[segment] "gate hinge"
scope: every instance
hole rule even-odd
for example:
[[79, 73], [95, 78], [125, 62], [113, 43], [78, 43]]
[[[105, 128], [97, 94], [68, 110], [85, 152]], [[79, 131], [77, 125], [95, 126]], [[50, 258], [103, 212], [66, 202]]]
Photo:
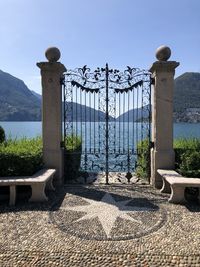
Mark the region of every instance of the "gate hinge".
[[154, 85], [155, 85], [155, 79], [156, 78], [152, 77], [150, 79], [151, 84]]
[[154, 142], [152, 141], [150, 141], [150, 148], [154, 148]]
[[60, 147], [63, 148], [65, 147], [65, 142], [63, 141], [60, 142]]
[[64, 83], [65, 79], [65, 76], [63, 75], [60, 79], [60, 83], [61, 85], [65, 85], [65, 81]]

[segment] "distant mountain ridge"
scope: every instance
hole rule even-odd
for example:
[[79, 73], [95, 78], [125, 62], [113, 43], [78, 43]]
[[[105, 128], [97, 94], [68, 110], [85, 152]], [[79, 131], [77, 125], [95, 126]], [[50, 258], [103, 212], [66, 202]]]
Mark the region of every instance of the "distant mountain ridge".
[[146, 105], [146, 106], [138, 108], [139, 109], [132, 109], [122, 114], [118, 117], [116, 119], [117, 121], [122, 122], [139, 122], [145, 119], [149, 118], [149, 113], [150, 105]]
[[[7, 73], [0, 70], [0, 121], [37, 121], [41, 120], [41, 96], [35, 92], [28, 89], [28, 88], [23, 81]], [[174, 121], [179, 122], [200, 122], [200, 73], [187, 72], [175, 79], [174, 98]], [[73, 109], [73, 113], [74, 119], [77, 115], [77, 121], [87, 121], [103, 121], [105, 118], [105, 113], [79, 104], [74, 103], [70, 104]], [[115, 120], [128, 121], [140, 121], [142, 117], [146, 118], [148, 112], [144, 111], [142, 116], [142, 109], [136, 110], [131, 110], [121, 115]], [[110, 116], [111, 121], [115, 119]], [[68, 118], [73, 115], [68, 114]]]
[[28, 88], [23, 81], [7, 73], [0, 70], [0, 121], [37, 121], [41, 120], [41, 102]]
[[[67, 121], [77, 121], [79, 122], [84, 121], [88, 122], [89, 121], [98, 122], [105, 121], [105, 113], [103, 112], [87, 106], [72, 102], [68, 102], [67, 104], [66, 102], [66, 117]], [[115, 119], [111, 116], [109, 116], [109, 120], [112, 121]]]
[[180, 76], [175, 79], [174, 100], [174, 120], [177, 122], [189, 122], [193, 123], [200, 122], [200, 73], [196, 72], [186, 72]]
[[36, 96], [38, 99], [42, 100], [42, 95], [39, 94], [32, 90], [31, 89], [32, 94]]

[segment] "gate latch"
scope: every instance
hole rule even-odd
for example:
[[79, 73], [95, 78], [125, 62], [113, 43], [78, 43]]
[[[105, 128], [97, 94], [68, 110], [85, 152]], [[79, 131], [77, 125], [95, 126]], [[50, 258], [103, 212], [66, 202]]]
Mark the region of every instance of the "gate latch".
[[151, 85], [155, 85], [155, 78], [153, 77], [151, 77]]

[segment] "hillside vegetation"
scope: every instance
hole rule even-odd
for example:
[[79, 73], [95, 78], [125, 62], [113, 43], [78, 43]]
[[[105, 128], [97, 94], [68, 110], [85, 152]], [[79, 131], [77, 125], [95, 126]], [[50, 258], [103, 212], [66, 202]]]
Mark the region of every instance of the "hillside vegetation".
[[41, 102], [28, 88], [23, 81], [11, 75], [0, 70], [0, 121], [35, 121], [41, 119]]
[[174, 120], [178, 122], [200, 122], [200, 73], [188, 72], [187, 72], [182, 75], [178, 77], [175, 79], [174, 100]]
[[175, 112], [179, 112], [183, 111], [188, 108], [200, 108], [200, 73], [187, 72], [182, 75], [176, 78], [175, 81], [174, 102], [174, 110]]

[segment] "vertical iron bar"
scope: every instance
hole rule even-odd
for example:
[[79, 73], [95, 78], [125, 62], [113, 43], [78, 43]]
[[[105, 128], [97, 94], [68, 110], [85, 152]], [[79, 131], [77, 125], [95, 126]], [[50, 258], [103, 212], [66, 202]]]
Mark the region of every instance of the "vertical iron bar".
[[119, 141], [119, 155], [121, 152], [121, 145], [120, 140], [121, 140], [120, 136], [120, 132], [121, 128], [120, 130], [121, 124], [120, 125], [121, 119], [120, 120], [121, 115], [121, 105], [120, 96], [120, 92], [118, 93], [119, 97], [119, 137], [118, 135]]
[[72, 149], [74, 152], [74, 104], [73, 100], [74, 96], [73, 91], [74, 93], [74, 86], [73, 86], [71, 91], [72, 95], [71, 98], [72, 112]]
[[136, 144], [138, 144], [138, 140], [139, 140], [138, 136], [139, 128], [138, 130], [139, 126], [138, 124], [139, 118], [139, 90], [137, 86], [137, 105], [136, 110], [137, 108], [136, 116], [137, 116], [136, 120], [137, 124], [135, 125], [137, 125], [136, 134]]
[[[62, 125], [63, 125], [64, 129], [63, 133], [64, 135], [63, 141], [64, 151], [64, 157], [65, 159], [66, 147], [66, 141], [65, 143], [66, 135], [66, 106], [65, 108], [66, 102], [66, 90], [65, 75], [63, 78], [63, 102], [64, 100], [63, 107], [63, 115], [64, 121]], [[65, 183], [66, 171], [66, 167], [64, 163], [64, 181]], [[65, 164], [65, 161], [64, 162]]]
[[86, 114], [87, 116], [86, 111], [87, 107], [86, 106], [86, 91], [85, 94], [85, 137], [84, 135], [85, 143], [85, 173], [87, 170], [87, 126], [86, 125], [87, 118]]
[[117, 132], [116, 122], [116, 96], [117, 98], [116, 93], [114, 89], [114, 120], [115, 118], [114, 123], [115, 132], [114, 139], [114, 154], [116, 154], [116, 147], [117, 139], [116, 141], [117, 134], [116, 130]]
[[[81, 152], [83, 149], [83, 141], [82, 126], [83, 115], [82, 112], [82, 91], [80, 88], [80, 115], [81, 113], [80, 118], [80, 128], [81, 142], [81, 149], [82, 147]], [[82, 156], [81, 158], [81, 164], [82, 162]], [[82, 163], [81, 166], [82, 168]]]
[[[138, 151], [138, 154], [141, 155], [144, 151], [144, 133], [145, 135], [144, 130], [145, 130], [144, 127], [144, 100], [145, 95], [144, 94], [144, 82], [143, 82], [140, 89], [141, 95], [141, 117], [140, 122], [141, 126], [140, 135], [140, 139], [139, 141], [141, 145], [140, 146], [140, 151]], [[144, 75], [142, 75], [142, 77], [143, 81], [144, 81]]]
[[129, 104], [129, 90], [127, 96], [128, 100], [127, 98], [128, 104], [128, 130], [127, 145], [127, 150], [128, 148], [127, 153], [127, 161], [128, 167], [127, 165], [128, 169], [127, 167], [127, 173], [125, 177], [127, 178], [129, 184], [130, 182], [131, 177], [132, 179], [132, 175], [130, 171], [130, 158], [129, 143], [129, 128], [130, 130], [129, 125], [130, 121], [129, 114], [129, 107], [130, 109]]
[[125, 111], [125, 93], [123, 93], [123, 117], [122, 115], [123, 119], [123, 156], [125, 153], [125, 118], [126, 120]]
[[77, 96], [78, 92], [77, 94], [78, 88], [76, 85], [75, 89], [76, 87], [76, 103], [75, 101], [76, 107], [76, 138], [75, 136], [76, 140], [75, 138], [76, 142], [76, 148], [77, 146], [77, 139], [78, 133], [77, 135], [78, 131], [77, 133], [78, 119], [78, 105]]
[[[71, 146], [70, 142], [72, 142], [72, 149], [73, 151], [73, 86], [71, 82], [70, 87], [70, 103], [69, 103], [70, 105], [68, 110], [68, 114], [70, 114], [69, 118], [70, 116], [69, 122], [70, 120], [70, 130], [68, 131], [69, 133], [69, 137], [67, 142], [69, 146]], [[69, 140], [71, 140], [72, 138], [72, 141]]]
[[80, 121], [81, 125], [80, 124], [81, 128], [80, 130], [81, 132], [81, 144], [82, 142], [82, 115], [83, 117], [82, 110], [82, 92], [80, 88], [80, 111], [81, 117]]
[[134, 134], [135, 128], [135, 105], [134, 100], [135, 102], [134, 93], [135, 95], [135, 90], [132, 91], [133, 97], [133, 119], [132, 124], [133, 122], [133, 125], [132, 129], [133, 127], [132, 132], [133, 130], [132, 135], [133, 144], [132, 147], [132, 153], [134, 156], [135, 141], [135, 137], [134, 139], [135, 135], [135, 132]]
[[[138, 156], [138, 97], [139, 99], [138, 92], [138, 88], [137, 86], [136, 92], [137, 96], [136, 94], [136, 135], [135, 133], [136, 140], [136, 144], [135, 142], [136, 148], [136, 159]], [[135, 169], [136, 167], [136, 163], [138, 162], [135, 162]]]
[[144, 83], [142, 83], [142, 104], [141, 102], [142, 106], [141, 115], [142, 115], [141, 122], [141, 141], [143, 141], [144, 137], [144, 122], [145, 124], [144, 119], [144, 96], [145, 98], [144, 93]]
[[92, 151], [91, 153], [92, 142], [92, 136], [91, 132], [92, 128], [91, 130], [92, 126], [92, 113], [91, 98], [91, 93], [89, 93], [89, 100], [90, 114], [90, 136], [89, 134], [90, 138], [90, 150], [89, 150], [91, 155]]
[[64, 103], [63, 108], [64, 122], [63, 127], [64, 125], [64, 141], [63, 139], [64, 143], [64, 149], [65, 147], [66, 130], [66, 106], [65, 108], [66, 102], [66, 92], [65, 77], [63, 80], [63, 99]]
[[101, 141], [100, 140], [101, 136], [99, 135], [101, 135], [100, 122], [100, 91], [99, 89], [98, 96], [98, 132], [99, 130], [98, 135], [98, 140], [99, 138], [98, 143], [98, 153], [100, 154], [101, 151], [100, 150]]
[[129, 129], [130, 131], [129, 126], [130, 121], [129, 112], [130, 114], [129, 108], [130, 110], [129, 103], [129, 90], [128, 92], [128, 139], [127, 137], [128, 141], [128, 152], [127, 150], [128, 154], [128, 160], [127, 158], [128, 164], [128, 172], [130, 172], [130, 162], [129, 147]]
[[152, 112], [151, 97], [151, 86], [152, 80], [150, 75], [148, 74], [149, 79], [148, 83], [149, 99], [149, 112], [148, 116], [149, 122], [149, 134], [148, 132], [149, 136], [148, 138], [149, 140], [149, 169], [148, 182], [150, 185], [151, 169], [151, 155], [150, 157], [151, 149], [150, 151], [151, 147], [151, 130], [152, 116]]
[[96, 108], [95, 101], [96, 99], [95, 98], [96, 94], [95, 96], [96, 93], [94, 91], [94, 118], [93, 119], [94, 127], [93, 132], [94, 130], [94, 155], [96, 151], [96, 146], [95, 142], [96, 138], [95, 140], [96, 128], [96, 119], [95, 121], [96, 116], [95, 115], [96, 111], [95, 106]]
[[106, 67], [105, 71], [106, 77], [106, 184], [109, 184], [108, 178], [109, 172], [109, 167], [108, 162], [109, 158], [108, 151], [109, 153], [108, 148], [109, 150], [108, 144], [108, 140], [109, 142], [108, 137], [109, 139], [108, 130], [108, 121], [109, 117], [108, 112], [108, 101], [109, 103], [108, 94], [108, 78], [109, 72], [108, 65], [106, 62]]

